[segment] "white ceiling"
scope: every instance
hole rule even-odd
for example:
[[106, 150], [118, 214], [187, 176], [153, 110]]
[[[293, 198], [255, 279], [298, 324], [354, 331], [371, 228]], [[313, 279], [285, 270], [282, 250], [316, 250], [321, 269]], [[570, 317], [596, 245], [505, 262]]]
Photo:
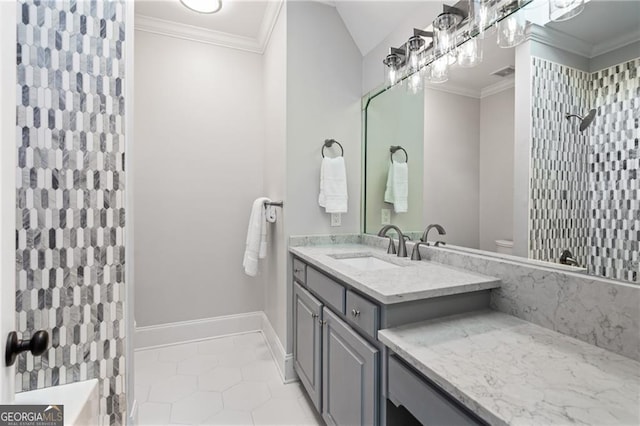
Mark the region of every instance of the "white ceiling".
[[496, 32], [492, 31], [491, 33], [486, 35], [484, 40], [480, 41], [483, 53], [483, 61], [479, 64], [471, 68], [452, 67], [449, 72], [449, 81], [438, 86], [444, 88], [448, 88], [454, 91], [462, 89], [466, 89], [469, 95], [479, 97], [483, 95], [482, 91], [492, 86], [502, 84], [509, 84], [513, 82], [513, 75], [506, 77], [500, 77], [491, 74], [496, 71], [506, 67], [515, 65], [515, 48], [501, 48], [497, 45], [496, 38]]
[[560, 32], [576, 38], [591, 46], [596, 46], [614, 42], [622, 38], [640, 34], [640, 1], [634, 0], [593, 0], [585, 4], [585, 9], [578, 16], [563, 22], [550, 22], [546, 26]]
[[219, 12], [212, 14], [201, 14], [188, 9], [181, 4], [179, 0], [135, 0], [135, 14], [149, 17], [198, 27], [213, 31], [221, 32], [243, 37], [256, 38], [262, 25], [267, 7], [267, 1], [244, 1], [222, 0], [222, 8]]
[[370, 52], [373, 48], [383, 41], [392, 31], [416, 9], [421, 6], [421, 2], [413, 0], [401, 0], [391, 1], [387, 0], [375, 1], [342, 0], [334, 2], [337, 10], [356, 44], [363, 56]]

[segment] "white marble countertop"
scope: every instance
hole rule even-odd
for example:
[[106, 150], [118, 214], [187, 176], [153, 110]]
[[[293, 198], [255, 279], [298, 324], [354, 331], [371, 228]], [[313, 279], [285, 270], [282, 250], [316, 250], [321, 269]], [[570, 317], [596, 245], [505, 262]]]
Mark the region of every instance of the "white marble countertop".
[[[412, 261], [408, 258], [400, 258], [395, 255], [388, 255], [385, 250], [362, 244], [332, 244], [330, 245], [298, 246], [289, 248], [290, 252], [315, 267], [333, 276], [383, 304], [389, 304], [438, 297], [500, 287], [500, 279], [471, 272], [429, 261]], [[372, 256], [399, 266], [398, 268], [371, 271], [358, 269], [342, 262], [338, 259], [352, 256]]]
[[505, 314], [492, 311], [482, 311], [442, 318], [379, 331], [378, 337], [383, 343], [481, 418], [492, 425], [640, 425], [640, 363], [625, 357]]

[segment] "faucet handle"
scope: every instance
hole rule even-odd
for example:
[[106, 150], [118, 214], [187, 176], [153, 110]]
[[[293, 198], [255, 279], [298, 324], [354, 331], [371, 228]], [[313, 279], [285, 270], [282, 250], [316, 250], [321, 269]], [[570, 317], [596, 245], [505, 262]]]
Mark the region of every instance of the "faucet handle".
[[446, 245], [446, 242], [444, 241], [438, 240], [435, 244], [436, 247], [442, 246]]
[[407, 235], [403, 235], [404, 240], [407, 241], [411, 241], [411, 237]]
[[419, 241], [414, 244], [411, 257], [411, 260], [415, 260], [419, 261], [422, 260], [419, 249], [420, 246], [429, 246], [428, 242]]
[[387, 251], [388, 254], [396, 254], [396, 247], [394, 242], [392, 238], [390, 236], [389, 239], [389, 243]]

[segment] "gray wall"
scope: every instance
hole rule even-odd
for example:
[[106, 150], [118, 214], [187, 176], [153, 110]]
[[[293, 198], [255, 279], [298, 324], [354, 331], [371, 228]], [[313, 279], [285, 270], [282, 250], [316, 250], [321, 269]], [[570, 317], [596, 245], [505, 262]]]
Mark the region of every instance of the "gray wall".
[[480, 104], [480, 153], [479, 226], [480, 250], [496, 251], [495, 241], [499, 239], [513, 240], [513, 179], [514, 131], [514, 89], [512, 88], [481, 99]]
[[[426, 89], [424, 96], [425, 103], [424, 142], [424, 193], [423, 200], [424, 224], [439, 223], [447, 230], [446, 241], [452, 244], [474, 248], [479, 247], [479, 143], [480, 99], [453, 94], [432, 89]], [[450, 117], [457, 117], [454, 122]]]
[[264, 286], [262, 277], [250, 278], [243, 273], [242, 262], [249, 211], [253, 200], [264, 193], [263, 178], [264, 154], [262, 64], [260, 55], [206, 44], [136, 31], [135, 50], [135, 138], [135, 246], [136, 272], [135, 315], [138, 327], [262, 310]]
[[[301, 1], [288, 4], [287, 41], [287, 206], [288, 213], [287, 226], [291, 234], [312, 234], [360, 232], [361, 133], [360, 114], [361, 56], [357, 48], [335, 8], [322, 3]], [[318, 205], [319, 177], [322, 143], [327, 138], [337, 139], [343, 146], [347, 172], [349, 198], [348, 213], [342, 215], [342, 227], [330, 228], [330, 216]]]
[[[265, 157], [264, 178], [265, 194], [275, 200], [284, 200], [286, 196], [286, 88], [286, 38], [286, 2], [282, 7], [267, 47], [262, 59], [263, 75], [265, 130]], [[269, 255], [265, 261], [265, 294], [264, 309], [281, 342], [285, 342], [286, 330], [287, 290], [286, 284], [287, 274], [287, 254], [286, 223], [289, 206], [286, 202], [284, 208], [278, 210], [278, 221], [270, 226], [270, 247]]]
[[[286, 240], [290, 235], [311, 234], [346, 233], [360, 232], [361, 142], [360, 114], [361, 64], [362, 57], [335, 8], [318, 2], [299, 1], [287, 3], [287, 54], [286, 119], [287, 160], [286, 179]], [[334, 138], [343, 144], [347, 173], [349, 198], [348, 213], [342, 215], [342, 227], [330, 228], [330, 217], [317, 205], [322, 142], [328, 138]], [[287, 323], [288, 327], [286, 336], [277, 331], [287, 353], [292, 352], [292, 343], [289, 317], [291, 308], [287, 305], [287, 311], [279, 310], [277, 324]], [[286, 272], [288, 279], [278, 283], [280, 293], [285, 290], [290, 301], [290, 269], [287, 265]]]

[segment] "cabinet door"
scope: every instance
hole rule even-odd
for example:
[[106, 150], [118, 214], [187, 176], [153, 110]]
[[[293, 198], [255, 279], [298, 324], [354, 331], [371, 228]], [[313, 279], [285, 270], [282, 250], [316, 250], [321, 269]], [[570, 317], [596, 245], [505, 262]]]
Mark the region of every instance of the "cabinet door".
[[322, 331], [321, 321], [322, 313], [322, 304], [298, 284], [294, 283], [294, 368], [318, 411], [321, 411], [321, 367], [322, 353], [321, 349], [322, 339], [321, 335]]
[[350, 426], [369, 426], [378, 424], [378, 372], [379, 351], [360, 336], [349, 326], [324, 307], [323, 312], [324, 319], [323, 340], [323, 392], [322, 415], [327, 425]]

